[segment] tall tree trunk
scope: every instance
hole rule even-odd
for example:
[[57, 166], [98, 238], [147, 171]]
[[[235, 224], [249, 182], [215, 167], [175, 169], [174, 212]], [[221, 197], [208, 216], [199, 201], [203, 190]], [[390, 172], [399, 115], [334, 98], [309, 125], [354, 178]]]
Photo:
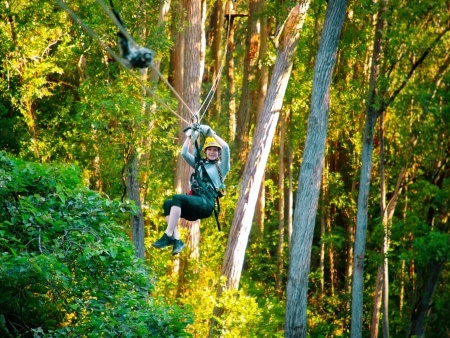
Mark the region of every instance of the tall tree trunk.
[[262, 0], [249, 0], [249, 14], [247, 27], [246, 44], [246, 49], [243, 67], [243, 80], [239, 107], [237, 115], [237, 128], [236, 132], [237, 140], [237, 147], [240, 160], [241, 163], [245, 163], [247, 159], [251, 116], [251, 110], [254, 106], [256, 95], [256, 91], [251, 89], [254, 84], [257, 67], [257, 62], [259, 54], [260, 41], [259, 18], [260, 4], [258, 3]]
[[[268, 20], [266, 15], [262, 15], [260, 18], [260, 36], [259, 59], [259, 83], [257, 105], [257, 113], [256, 120], [258, 120], [261, 112], [263, 108], [265, 99], [266, 98], [269, 78], [269, 67], [267, 64], [266, 60], [268, 49], [269, 29], [268, 24]], [[259, 0], [259, 8], [260, 12], [264, 12], [266, 9], [266, 0]], [[287, 118], [289, 117], [287, 114]]]
[[306, 337], [307, 327], [307, 301], [308, 277], [310, 270], [311, 250], [316, 216], [324, 163], [324, 156], [328, 123], [328, 115], [330, 103], [330, 89], [333, 71], [336, 60], [339, 39], [345, 16], [346, 0], [329, 0], [323, 29], [315, 64], [313, 84], [311, 99], [310, 114], [308, 121], [308, 128], [300, 173], [294, 217], [294, 224], [290, 254], [290, 262], [287, 287], [285, 337]]
[[[183, 99], [193, 113], [198, 113], [200, 106], [200, 97], [201, 83], [204, 67], [204, 52], [205, 48], [204, 31], [204, 24], [202, 18], [203, 9], [201, 0], [182, 0], [183, 10], [186, 11], [186, 20], [189, 24], [184, 33], [183, 86]], [[200, 221], [190, 222], [183, 221], [183, 223], [188, 223], [188, 233], [187, 244], [191, 253], [190, 258], [199, 258], [200, 226]], [[191, 171], [191, 169], [184, 161], [180, 160], [187, 169], [183, 171], [184, 175], [182, 176], [183, 182], [187, 185]], [[180, 130], [180, 139], [185, 137]], [[183, 117], [190, 113], [184, 112]], [[185, 119], [190, 120], [191, 116]], [[183, 191], [187, 191], [187, 188]]]
[[[142, 209], [140, 184], [139, 183], [139, 167], [140, 155], [134, 145], [131, 144], [127, 160], [127, 191], [129, 199], [133, 200], [138, 210], [137, 214], [131, 216], [132, 239], [134, 244], [137, 257], [144, 258], [145, 254], [145, 248], [144, 241], [145, 237], [144, 224], [144, 218]], [[139, 34], [141, 38], [146, 38], [146, 5], [145, 1], [140, 1]], [[142, 92], [141, 113], [142, 115], [146, 114], [146, 106], [144, 98], [146, 89], [142, 88]], [[145, 82], [147, 74], [147, 69], [141, 69], [141, 76]], [[148, 142], [148, 146], [150, 146], [149, 140], [138, 140], [143, 144]]]
[[[160, 0], [160, 6], [158, 20], [158, 24], [157, 26], [160, 30], [160, 28], [164, 28], [165, 24], [166, 24], [167, 18], [171, 4], [171, 0]], [[161, 65], [161, 62], [158, 58], [158, 60], [154, 60], [154, 67], [159, 73]], [[151, 73], [151, 81], [155, 83], [158, 79], [158, 73], [154, 71], [154, 72]]]
[[383, 275], [384, 277], [383, 269], [383, 265], [379, 265], [377, 272], [377, 275], [375, 283], [375, 289], [373, 303], [373, 308], [371, 324], [371, 328], [370, 337], [373, 338], [378, 338], [379, 326], [379, 318], [382, 301]]
[[[348, 242], [347, 251], [346, 271], [345, 282], [345, 288], [350, 295], [351, 291], [351, 282], [353, 271], [354, 248], [353, 247], [355, 232], [355, 216], [353, 211], [350, 210], [346, 213], [349, 215], [346, 229], [347, 229]], [[351, 194], [352, 196], [356, 189], [356, 185], [354, 181], [352, 183]], [[349, 209], [351, 208], [346, 208]]]
[[[200, 91], [202, 72], [203, 68], [202, 64], [204, 61], [202, 52], [204, 40], [201, 35], [204, 33], [202, 26], [202, 13], [201, 0], [190, 1], [186, 0], [182, 0], [179, 4], [179, 9], [178, 13], [181, 13], [179, 27], [187, 26], [183, 32], [176, 31], [176, 41], [174, 57], [175, 65], [174, 87], [183, 99], [191, 111], [190, 113], [180, 101], [178, 105], [178, 112], [185, 120], [190, 121], [192, 117], [191, 112], [199, 112], [200, 104]], [[200, 230], [199, 221], [191, 222], [181, 219], [179, 226], [181, 228], [187, 228], [187, 236], [186, 240], [189, 256], [196, 259], [199, 255], [199, 246]], [[188, 181], [192, 170], [190, 167], [180, 156], [177, 162], [175, 181], [175, 192], [180, 193], [187, 192], [189, 187]], [[179, 262], [180, 256], [177, 256], [174, 272], [178, 272], [180, 281], [177, 293], [184, 287], [184, 273], [187, 268], [188, 262], [188, 258], [182, 255]], [[180, 119], [179, 124], [180, 130], [178, 134], [180, 147], [185, 137], [182, 131], [186, 126]]]
[[264, 181], [265, 183], [265, 175], [263, 175], [262, 181], [255, 209], [255, 214], [254, 219], [255, 227], [256, 227], [253, 232], [256, 238], [261, 239], [263, 239], [264, 234], [265, 220], [265, 193], [266, 191]]
[[383, 270], [383, 279], [382, 298], [383, 320], [383, 338], [389, 338], [389, 306], [388, 308], [389, 300], [389, 287], [388, 264], [388, 253], [390, 238], [390, 227], [391, 217], [387, 214], [386, 195], [386, 186], [385, 163], [385, 149], [384, 145], [385, 139], [385, 112], [383, 112], [380, 117], [380, 131], [379, 135], [380, 147], [380, 191], [381, 195], [380, 204], [381, 202], [380, 209], [382, 214], [383, 234], [382, 254], [383, 258], [383, 262], [382, 266]]
[[375, 36], [370, 79], [369, 97], [367, 102], [365, 126], [363, 139], [361, 172], [357, 208], [357, 215], [356, 232], [355, 236], [352, 290], [351, 325], [351, 337], [356, 338], [360, 338], [362, 333], [363, 313], [363, 277], [365, 253], [366, 234], [368, 217], [368, 202], [372, 168], [373, 138], [375, 125], [379, 114], [375, 107], [377, 99], [380, 99], [377, 86], [378, 85], [380, 61], [382, 53], [382, 38], [385, 25], [385, 19], [384, 15], [388, 0], [382, 0], [379, 7], [377, 24]]
[[282, 286], [283, 286], [284, 259], [285, 227], [285, 193], [284, 184], [285, 178], [284, 157], [285, 135], [285, 119], [282, 119], [282, 122], [280, 123], [279, 138], [279, 152], [278, 161], [279, 165], [278, 169], [279, 173], [278, 178], [278, 189], [279, 195], [278, 202], [278, 232], [277, 255], [276, 287], [276, 292], [280, 300], [282, 298], [283, 290]]
[[[254, 214], [255, 206], [275, 131], [284, 96], [291, 72], [293, 61], [301, 30], [309, 4], [309, 0], [299, 2], [289, 13], [278, 51], [273, 72], [264, 106], [261, 113], [254, 136], [253, 144], [244, 171], [238, 200], [229, 236], [221, 272], [227, 279], [225, 287], [232, 290], [238, 288], [249, 234]], [[221, 316], [223, 310], [219, 307], [215, 307], [214, 316]], [[211, 322], [210, 337], [214, 336], [215, 319]], [[223, 288], [219, 287], [217, 291], [217, 298], [221, 296]]]
[[419, 281], [423, 276], [424, 282], [421, 293], [414, 305], [412, 312], [412, 317], [408, 329], [406, 337], [408, 338], [412, 337], [425, 338], [426, 320], [429, 314], [432, 303], [432, 299], [439, 277], [444, 265], [444, 261], [435, 261], [430, 266], [421, 268], [420, 274]]
[[127, 177], [128, 199], [133, 200], [137, 207], [137, 214], [131, 216], [131, 220], [132, 238], [134, 244], [137, 257], [144, 258], [145, 253], [144, 240], [144, 222], [142, 210], [141, 206], [140, 191], [138, 179], [138, 155], [136, 149], [132, 145], [127, 162]]
[[228, 89], [228, 101], [229, 123], [229, 138], [230, 142], [235, 141], [236, 127], [236, 105], [235, 96], [236, 88], [235, 90], [234, 67], [234, 63], [233, 54], [235, 49], [235, 45], [234, 38], [235, 33], [234, 16], [226, 13], [226, 16], [229, 33], [227, 44], [226, 65], [227, 72], [226, 74]]
[[[335, 267], [335, 254], [334, 247], [333, 243], [329, 243], [328, 248], [329, 265], [330, 277], [330, 295], [334, 297], [337, 281]], [[331, 217], [331, 213], [330, 211], [330, 215], [326, 220], [326, 226], [329, 237], [330, 236], [332, 235], [331, 221], [332, 221]]]
[[[258, 120], [263, 107], [267, 92], [269, 70], [267, 65], [265, 64], [264, 60], [267, 54], [268, 46], [268, 41], [267, 20], [266, 16], [260, 16], [260, 37], [259, 62], [260, 69], [259, 72], [259, 83], [258, 96], [255, 109], [256, 109], [256, 121]], [[255, 220], [255, 225], [260, 229], [260, 233], [263, 234], [265, 215], [265, 193], [266, 191], [264, 182], [266, 177], [264, 175], [262, 182], [256, 209]], [[266, 3], [266, 0], [260, 0], [260, 11], [264, 11]]]
[[383, 337], [389, 337], [388, 312], [388, 259], [387, 255], [389, 238], [389, 227], [388, 223], [389, 221], [386, 216], [386, 185], [384, 139], [384, 112], [380, 118], [379, 140], [380, 144], [380, 211], [382, 215], [383, 235], [383, 240], [381, 254], [383, 263], [380, 266], [378, 270], [376, 282], [374, 307], [372, 317], [371, 337], [375, 338], [378, 337], [378, 331], [380, 308], [381, 304], [383, 308]]
[[[362, 332], [363, 310], [363, 267], [365, 251], [366, 236], [368, 212], [368, 200], [371, 177], [373, 142], [373, 138], [374, 130], [377, 118], [386, 111], [389, 106], [405, 87], [417, 69], [426, 59], [430, 52], [450, 29], [448, 26], [437, 34], [435, 38], [421, 56], [414, 60], [408, 72], [395, 90], [384, 90], [382, 93], [378, 87], [378, 82], [380, 75], [380, 62], [382, 55], [382, 42], [386, 23], [385, 14], [389, 0], [382, 0], [379, 6], [374, 42], [369, 89], [369, 96], [367, 102], [365, 127], [363, 140], [361, 174], [360, 185], [358, 199], [355, 243], [354, 256], [354, 270], [352, 288], [351, 337], [360, 337]], [[387, 92], [393, 93], [388, 97]], [[445, 69], [449, 65], [444, 65]]]
[[[403, 318], [404, 299], [405, 295], [405, 281], [407, 276], [406, 271], [406, 264], [405, 259], [402, 259], [401, 262], [400, 284], [399, 299], [399, 305], [400, 317]], [[405, 189], [405, 196], [403, 209], [403, 213], [402, 215], [403, 221], [406, 221], [407, 215], [407, 211], [409, 206], [408, 195], [408, 186], [406, 186]], [[405, 176], [405, 180], [408, 181], [408, 173], [406, 173]]]
[[[211, 22], [212, 26], [213, 33], [212, 50], [214, 62], [214, 66], [212, 79], [212, 83], [214, 83], [219, 75], [219, 71], [221, 67], [223, 60], [223, 40], [222, 35], [225, 19], [225, 2], [221, 0], [217, 0], [214, 5], [213, 12], [215, 13], [210, 17], [215, 18], [214, 22]], [[217, 108], [216, 111], [218, 114], [221, 110], [220, 106], [221, 104], [221, 81], [219, 81], [215, 92]]]
[[320, 283], [320, 296], [324, 298], [325, 280], [324, 282], [325, 274], [325, 241], [323, 241], [326, 235], [326, 219], [328, 215], [326, 205], [327, 201], [328, 187], [328, 177], [327, 173], [328, 173], [327, 163], [325, 161], [325, 171], [322, 177], [322, 196], [321, 201], [320, 224], [320, 236], [321, 240], [320, 247], [319, 263]]
[[288, 235], [288, 239], [289, 249], [290, 247], [293, 224], [293, 206], [294, 202], [293, 193], [293, 175], [292, 171], [293, 161], [293, 151], [291, 143], [289, 141], [288, 148], [288, 178], [289, 182], [288, 195], [288, 204], [287, 211], [288, 209], [287, 223]]

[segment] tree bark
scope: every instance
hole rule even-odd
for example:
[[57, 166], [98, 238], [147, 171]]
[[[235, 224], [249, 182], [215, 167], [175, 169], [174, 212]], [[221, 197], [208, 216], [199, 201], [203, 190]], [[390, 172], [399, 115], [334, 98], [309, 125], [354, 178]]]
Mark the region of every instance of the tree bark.
[[299, 177], [299, 182], [294, 215], [294, 224], [290, 255], [290, 262], [287, 287], [287, 293], [285, 337], [306, 337], [307, 329], [307, 301], [308, 277], [310, 269], [311, 251], [314, 229], [324, 163], [324, 156], [328, 123], [328, 115], [330, 103], [330, 88], [337, 52], [339, 39], [345, 16], [346, 0], [329, 0], [323, 30], [315, 64], [313, 84], [311, 99], [310, 115], [308, 121], [308, 127], [302, 165]]
[[[258, 92], [257, 109], [257, 113], [256, 120], [258, 120], [263, 107], [267, 92], [269, 77], [269, 67], [266, 62], [266, 60], [268, 49], [268, 43], [269, 33], [268, 20], [266, 15], [262, 15], [260, 18], [260, 39], [258, 67], [259, 67], [259, 85]], [[266, 0], [260, 0], [260, 11], [265, 11], [266, 7]]]
[[128, 198], [134, 202], [138, 209], [137, 214], [131, 216], [131, 220], [132, 238], [135, 248], [136, 256], [140, 258], [144, 258], [145, 253], [144, 240], [144, 222], [141, 203], [140, 194], [139, 184], [138, 179], [138, 155], [136, 149], [132, 145], [127, 162], [127, 178]]
[[265, 193], [266, 191], [264, 181], [265, 183], [265, 175], [263, 175], [262, 181], [255, 209], [255, 214], [254, 218], [255, 228], [253, 231], [253, 233], [257, 239], [262, 239], [264, 238], [265, 216]]
[[[137, 257], [141, 258], [145, 258], [145, 244], [144, 217], [142, 209], [141, 194], [139, 179], [139, 167], [140, 155], [134, 145], [131, 144], [127, 160], [127, 179], [128, 197], [135, 202], [135, 204], [138, 210], [136, 215], [131, 216], [132, 239], [134, 244]], [[146, 5], [145, 1], [141, 1], [139, 6], [140, 10], [139, 34], [141, 38], [146, 38]], [[146, 92], [144, 88], [142, 89], [141, 115], [146, 115], [146, 106], [144, 98]], [[147, 75], [147, 69], [141, 69], [141, 76], [145, 82]], [[138, 140], [144, 144], [148, 144], [147, 150], [150, 146], [150, 140]]]
[[327, 172], [327, 164], [325, 164], [325, 172], [322, 176], [322, 191], [320, 219], [320, 238], [321, 238], [319, 259], [320, 287], [320, 296], [324, 297], [325, 282], [324, 278], [325, 278], [325, 245], [324, 239], [326, 234], [326, 219], [328, 214], [326, 211], [325, 203], [327, 203], [326, 199], [328, 187], [327, 188], [328, 183]]
[[[217, 0], [214, 5], [212, 18], [215, 18], [214, 22], [211, 22], [212, 26], [213, 34], [212, 49], [214, 62], [214, 66], [212, 79], [212, 83], [216, 82], [219, 75], [219, 71], [221, 67], [223, 60], [223, 44], [222, 31], [224, 26], [225, 16], [224, 14], [225, 10], [225, 1]], [[222, 93], [221, 81], [219, 81], [215, 92], [217, 108], [216, 111], [219, 112], [221, 111], [220, 104], [221, 106], [221, 91]]]
[[380, 60], [382, 53], [382, 38], [385, 25], [384, 13], [385, 13], [388, 0], [382, 0], [379, 8], [377, 24], [375, 36], [370, 79], [369, 95], [367, 103], [365, 127], [363, 139], [361, 171], [359, 192], [358, 196], [356, 230], [355, 237], [353, 270], [352, 293], [351, 322], [351, 337], [356, 338], [360, 338], [362, 333], [363, 311], [363, 277], [366, 236], [368, 217], [368, 201], [371, 178], [374, 128], [378, 117], [378, 112], [375, 108], [376, 100], [379, 99], [377, 84], [379, 77]]
[[234, 67], [234, 63], [233, 54], [235, 49], [235, 45], [234, 38], [235, 33], [234, 16], [230, 15], [226, 16], [229, 33], [227, 44], [226, 65], [227, 72], [226, 75], [228, 88], [227, 92], [229, 97], [228, 100], [229, 122], [229, 138], [230, 142], [235, 141], [236, 127], [236, 105], [235, 96], [236, 88], [235, 90]]
[[411, 321], [408, 329], [406, 337], [425, 338], [426, 320], [429, 314], [432, 303], [432, 299], [439, 277], [444, 265], [444, 261], [436, 261], [426, 268], [422, 268], [419, 275], [423, 276], [425, 280], [421, 294], [414, 304]]
[[[183, 86], [183, 99], [193, 113], [197, 113], [200, 108], [200, 99], [201, 83], [204, 67], [204, 42], [204, 24], [202, 18], [202, 0], [182, 0], [183, 9], [186, 13], [186, 20], [189, 24], [184, 33]], [[200, 221], [191, 222], [181, 221], [188, 226], [187, 244], [190, 251], [190, 258], [199, 258], [200, 229]], [[180, 159], [184, 168], [182, 177], [183, 183], [186, 187], [182, 192], [188, 192], [188, 181], [192, 170], [184, 161]], [[185, 120], [191, 120], [190, 114], [184, 110], [183, 117], [190, 116]], [[181, 130], [180, 132], [180, 139], [185, 138]]]
[[285, 216], [284, 212], [285, 208], [285, 195], [284, 182], [285, 178], [284, 157], [285, 133], [285, 119], [282, 119], [282, 122], [280, 123], [279, 140], [279, 156], [278, 161], [279, 165], [278, 172], [279, 170], [278, 179], [278, 191], [279, 195], [278, 200], [278, 232], [277, 255], [276, 289], [276, 292], [280, 300], [282, 298], [283, 290], [282, 285], [283, 287], [284, 256], [285, 220]]
[[375, 290], [373, 300], [373, 305], [370, 336], [372, 338], [377, 338], [379, 330], [379, 323], [380, 311], [382, 303], [383, 278], [384, 274], [383, 265], [380, 265], [377, 271], [377, 275], [375, 283]]
[[241, 164], [247, 161], [251, 115], [251, 109], [253, 108], [256, 98], [256, 91], [251, 89], [256, 77], [257, 63], [259, 54], [260, 40], [259, 20], [260, 0], [249, 0], [249, 14], [247, 27], [246, 44], [246, 49], [243, 67], [243, 80], [239, 107], [237, 115], [237, 128], [236, 133], [237, 139], [237, 148]]
[[290, 248], [291, 238], [292, 234], [293, 222], [293, 206], [294, 202], [293, 193], [293, 175], [292, 171], [293, 161], [293, 152], [291, 143], [289, 143], [288, 146], [288, 178], [289, 182], [288, 195], [288, 204], [287, 211], [288, 209], [287, 222], [288, 236], [288, 240], [289, 250]]
[[[171, 4], [171, 0], [160, 0], [160, 6], [158, 19], [158, 23], [157, 27], [160, 28], [166, 25], [167, 18]], [[159, 72], [160, 70], [161, 62], [159, 59], [155, 60], [154, 61], [154, 68]], [[158, 73], [154, 71], [154, 72], [151, 73], [151, 81], [155, 83], [158, 79]]]
[[[253, 143], [244, 171], [238, 200], [229, 236], [228, 242], [222, 267], [221, 274], [227, 278], [225, 288], [234, 290], [238, 288], [249, 234], [255, 210], [255, 206], [275, 131], [287, 85], [291, 73], [293, 61], [301, 30], [309, 5], [309, 1], [299, 1], [296, 6], [292, 8], [288, 16], [284, 32], [281, 38], [276, 60], [266, 99], [255, 131]], [[223, 310], [217, 306], [214, 310], [214, 316], [221, 316]], [[210, 337], [214, 336], [215, 319], [211, 322]], [[220, 286], [217, 291], [217, 299], [223, 294]]]
[[[260, 16], [260, 42], [258, 66], [259, 68], [259, 81], [258, 96], [256, 104], [256, 121], [258, 120], [263, 107], [267, 92], [269, 71], [268, 67], [265, 63], [264, 60], [266, 56], [268, 48], [268, 41], [267, 20], [266, 16]], [[261, 186], [257, 205], [255, 219], [256, 226], [260, 229], [260, 233], [263, 235], [265, 215], [265, 194], [266, 190], [264, 185], [265, 177], [264, 175]], [[264, 0], [260, 0], [260, 11], [265, 10], [266, 1]]]

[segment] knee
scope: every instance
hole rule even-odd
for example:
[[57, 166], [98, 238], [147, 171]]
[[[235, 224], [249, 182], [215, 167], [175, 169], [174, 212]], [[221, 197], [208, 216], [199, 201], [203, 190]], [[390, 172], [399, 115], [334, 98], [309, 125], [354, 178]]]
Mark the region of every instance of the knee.
[[172, 200], [165, 200], [163, 206], [164, 212], [164, 216], [169, 216], [170, 214], [170, 210], [172, 206]]
[[172, 201], [171, 206], [177, 206], [181, 208], [182, 204], [182, 196], [184, 195], [181, 195], [177, 194], [172, 197]]

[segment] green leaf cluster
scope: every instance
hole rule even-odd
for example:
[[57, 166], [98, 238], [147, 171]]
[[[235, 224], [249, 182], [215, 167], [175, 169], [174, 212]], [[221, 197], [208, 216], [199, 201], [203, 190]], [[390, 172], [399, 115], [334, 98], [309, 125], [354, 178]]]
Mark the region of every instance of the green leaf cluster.
[[150, 298], [155, 278], [151, 270], [135, 256], [134, 248], [122, 226], [135, 211], [135, 205], [108, 199], [82, 186], [78, 169], [74, 166], [42, 165], [13, 159], [2, 152], [0, 156], [0, 193], [1, 197], [0, 224], [0, 333], [5, 336], [66, 337], [110, 337], [114, 336], [135, 337], [178, 337], [189, 336], [183, 331], [191, 319], [190, 312], [180, 308], [168, 306], [159, 300]]

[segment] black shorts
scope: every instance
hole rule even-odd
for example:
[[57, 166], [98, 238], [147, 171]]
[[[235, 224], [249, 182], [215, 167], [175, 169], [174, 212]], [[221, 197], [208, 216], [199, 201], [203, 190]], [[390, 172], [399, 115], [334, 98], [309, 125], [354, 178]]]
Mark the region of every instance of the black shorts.
[[164, 211], [164, 215], [167, 216], [170, 214], [170, 210], [172, 206], [177, 206], [181, 208], [181, 217], [189, 221], [194, 221], [200, 219], [208, 218], [212, 214], [214, 207], [214, 201], [202, 196], [189, 195], [185, 194], [176, 194], [170, 200], [166, 200], [163, 205]]

